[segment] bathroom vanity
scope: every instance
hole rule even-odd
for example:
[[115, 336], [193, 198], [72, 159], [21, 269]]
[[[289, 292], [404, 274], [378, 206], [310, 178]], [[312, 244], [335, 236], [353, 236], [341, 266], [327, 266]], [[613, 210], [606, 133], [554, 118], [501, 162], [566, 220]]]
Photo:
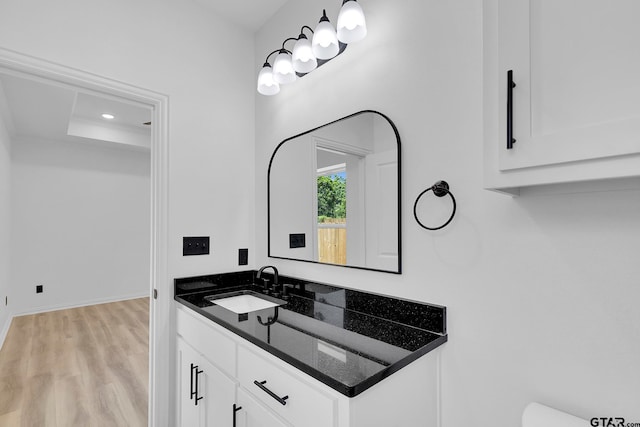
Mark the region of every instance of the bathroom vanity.
[[[279, 278], [281, 290], [267, 296], [269, 286], [256, 279], [256, 270], [175, 280], [178, 380], [177, 384], [178, 426], [243, 426], [365, 427], [404, 425], [436, 426], [437, 408], [439, 347], [447, 341], [445, 307], [396, 299], [283, 276]], [[252, 302], [254, 298], [272, 302], [244, 313], [241, 304]]]

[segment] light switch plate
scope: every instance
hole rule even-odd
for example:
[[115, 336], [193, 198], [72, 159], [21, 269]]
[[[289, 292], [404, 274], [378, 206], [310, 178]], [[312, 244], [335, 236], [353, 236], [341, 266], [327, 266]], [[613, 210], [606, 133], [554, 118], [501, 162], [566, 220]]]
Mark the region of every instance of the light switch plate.
[[183, 256], [198, 255], [206, 255], [210, 253], [210, 239], [207, 235], [206, 237], [183, 237]]

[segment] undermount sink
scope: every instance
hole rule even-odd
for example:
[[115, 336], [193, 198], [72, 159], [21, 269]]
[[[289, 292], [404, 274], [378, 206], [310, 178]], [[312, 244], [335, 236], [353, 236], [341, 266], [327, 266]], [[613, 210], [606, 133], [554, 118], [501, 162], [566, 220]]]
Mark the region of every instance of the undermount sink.
[[263, 295], [252, 291], [237, 291], [204, 297], [205, 299], [219, 306], [238, 314], [242, 314], [280, 306], [285, 304], [287, 302], [267, 295]]

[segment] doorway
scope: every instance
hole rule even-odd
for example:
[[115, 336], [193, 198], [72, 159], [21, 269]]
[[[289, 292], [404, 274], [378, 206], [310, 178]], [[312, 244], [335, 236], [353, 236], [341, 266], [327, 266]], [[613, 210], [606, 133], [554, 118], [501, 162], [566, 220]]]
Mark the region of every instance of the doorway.
[[[149, 425], [159, 425], [169, 419], [169, 396], [172, 359], [170, 350], [171, 338], [167, 325], [170, 317], [171, 291], [167, 273], [167, 213], [168, 101], [168, 96], [56, 64], [0, 48], [0, 74], [25, 79], [58, 88], [71, 89], [82, 96], [102, 98], [148, 109], [150, 114], [149, 132], [150, 180], [149, 239], [150, 255], [148, 259], [149, 269], [149, 285], [147, 294], [151, 296], [149, 311]], [[73, 102], [83, 102], [77, 99]], [[78, 250], [84, 250], [81, 245]]]

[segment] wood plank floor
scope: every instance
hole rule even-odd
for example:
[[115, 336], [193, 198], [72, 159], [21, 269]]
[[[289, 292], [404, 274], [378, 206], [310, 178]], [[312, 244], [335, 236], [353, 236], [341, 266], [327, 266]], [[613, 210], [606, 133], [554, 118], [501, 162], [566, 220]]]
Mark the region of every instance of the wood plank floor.
[[0, 426], [55, 427], [84, 426], [146, 426], [148, 413], [148, 378], [149, 298], [130, 300], [24, 316], [14, 318], [0, 355]]

